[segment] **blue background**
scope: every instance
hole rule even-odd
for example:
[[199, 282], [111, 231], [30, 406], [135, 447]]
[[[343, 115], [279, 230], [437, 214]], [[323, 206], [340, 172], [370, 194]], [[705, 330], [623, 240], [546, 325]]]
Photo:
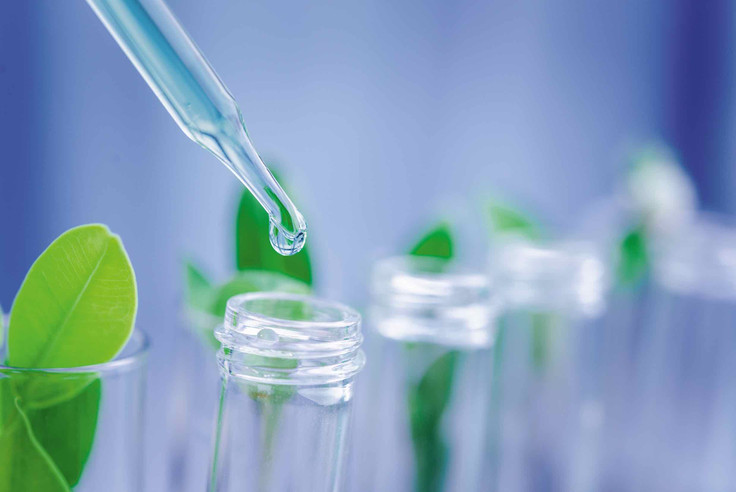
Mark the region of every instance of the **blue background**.
[[[372, 259], [400, 251], [416, 232], [466, 199], [493, 190], [530, 206], [553, 223], [565, 224], [594, 200], [611, 192], [630, 144], [656, 137], [678, 148], [707, 208], [734, 211], [736, 109], [734, 91], [736, 7], [729, 0], [613, 1], [438, 1], [270, 2], [173, 0], [169, 3], [240, 103], [254, 144], [267, 159], [276, 160], [310, 226], [310, 241], [321, 295], [364, 305], [367, 275]], [[123, 237], [137, 273], [141, 299], [138, 323], [154, 340], [150, 385], [148, 489], [162, 490], [164, 406], [155, 401], [171, 381], [171, 351], [181, 323], [182, 259], [193, 257], [222, 279], [233, 268], [233, 215], [241, 187], [218, 161], [186, 139], [83, 0], [4, 1], [0, 9], [0, 222], [0, 303], [8, 309], [28, 267], [50, 241], [70, 226], [102, 221]]]

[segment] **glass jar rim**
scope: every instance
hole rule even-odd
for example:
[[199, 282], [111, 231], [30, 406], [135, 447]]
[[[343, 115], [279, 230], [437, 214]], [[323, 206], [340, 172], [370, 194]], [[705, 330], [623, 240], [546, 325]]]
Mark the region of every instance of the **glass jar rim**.
[[425, 256], [415, 256], [405, 255], [385, 258], [377, 261], [373, 267], [371, 285], [371, 294], [374, 300], [384, 304], [400, 306], [412, 306], [431, 305], [435, 307], [441, 305], [454, 306], [488, 302], [493, 294], [490, 276], [483, 272], [474, 271], [449, 259]]
[[593, 242], [582, 240], [563, 240], [543, 242], [537, 242], [517, 238], [502, 244], [491, 258], [491, 270], [497, 278], [504, 294], [503, 299], [506, 309], [538, 309], [567, 312], [587, 316], [597, 316], [605, 309], [607, 293], [610, 287], [610, 266], [602, 252]]
[[[281, 328], [302, 329], [314, 329], [323, 330], [327, 333], [336, 332], [342, 328], [352, 328], [360, 325], [361, 317], [359, 313], [347, 305], [334, 301], [319, 298], [308, 295], [277, 292], [254, 292], [236, 295], [228, 300], [225, 318], [225, 322], [235, 329], [248, 324], [261, 325], [265, 326], [270, 325]], [[246, 307], [245, 305], [265, 301], [292, 302], [308, 305], [312, 314], [317, 313], [325, 315], [329, 312], [338, 315], [335, 319], [291, 319], [264, 313]]]
[[655, 277], [659, 283], [668, 289], [678, 292], [703, 296], [707, 298], [736, 300], [736, 219], [731, 216], [705, 212], [700, 212], [693, 220], [673, 233], [664, 237], [659, 237], [655, 243], [655, 259], [653, 263]]
[[143, 365], [147, 358], [150, 346], [150, 342], [149, 338], [145, 332], [135, 329], [118, 355], [110, 361], [102, 363], [64, 368], [31, 368], [11, 366], [0, 364], [0, 374], [22, 374], [26, 373], [41, 374], [60, 374], [103, 373], [107, 374], [125, 372], [135, 369]]
[[[237, 295], [228, 300], [225, 322], [215, 327], [215, 336], [222, 345], [218, 355], [221, 368], [227, 373], [246, 380], [264, 383], [298, 385], [328, 384], [349, 379], [363, 368], [365, 360], [362, 350], [361, 316], [357, 311], [343, 304], [306, 295], [275, 292], [258, 292]], [[280, 363], [287, 360], [292, 362]]]

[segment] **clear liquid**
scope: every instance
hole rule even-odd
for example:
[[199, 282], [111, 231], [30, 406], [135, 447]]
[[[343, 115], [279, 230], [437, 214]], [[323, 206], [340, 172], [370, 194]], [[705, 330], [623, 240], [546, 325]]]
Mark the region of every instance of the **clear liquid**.
[[86, 0], [105, 25], [177, 123], [187, 136], [211, 152], [232, 171], [256, 198], [270, 216], [269, 232], [271, 245], [281, 255], [292, 255], [301, 250], [306, 240], [306, 222], [259, 157], [246, 132], [241, 113], [234, 99], [202, 54], [164, 3], [160, 1], [126, 0]]

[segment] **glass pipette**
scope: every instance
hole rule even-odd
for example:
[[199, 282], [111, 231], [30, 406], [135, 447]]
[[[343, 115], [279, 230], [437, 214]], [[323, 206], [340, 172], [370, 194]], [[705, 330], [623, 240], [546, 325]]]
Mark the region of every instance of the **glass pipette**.
[[247, 134], [241, 113], [233, 97], [163, 0], [86, 0], [174, 119], [187, 136], [211, 152], [232, 171], [256, 198], [269, 214], [271, 244], [281, 255], [291, 255], [301, 250], [306, 239], [306, 224], [303, 217], [260, 159]]

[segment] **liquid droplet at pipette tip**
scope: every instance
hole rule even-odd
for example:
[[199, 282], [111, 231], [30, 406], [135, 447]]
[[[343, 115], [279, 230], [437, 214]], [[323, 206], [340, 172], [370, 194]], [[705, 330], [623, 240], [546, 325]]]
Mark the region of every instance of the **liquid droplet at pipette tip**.
[[288, 231], [272, 218], [269, 219], [270, 226], [269, 235], [271, 245], [278, 253], [284, 256], [290, 256], [299, 252], [305, 245], [307, 233], [306, 226], [300, 228], [294, 233]]

